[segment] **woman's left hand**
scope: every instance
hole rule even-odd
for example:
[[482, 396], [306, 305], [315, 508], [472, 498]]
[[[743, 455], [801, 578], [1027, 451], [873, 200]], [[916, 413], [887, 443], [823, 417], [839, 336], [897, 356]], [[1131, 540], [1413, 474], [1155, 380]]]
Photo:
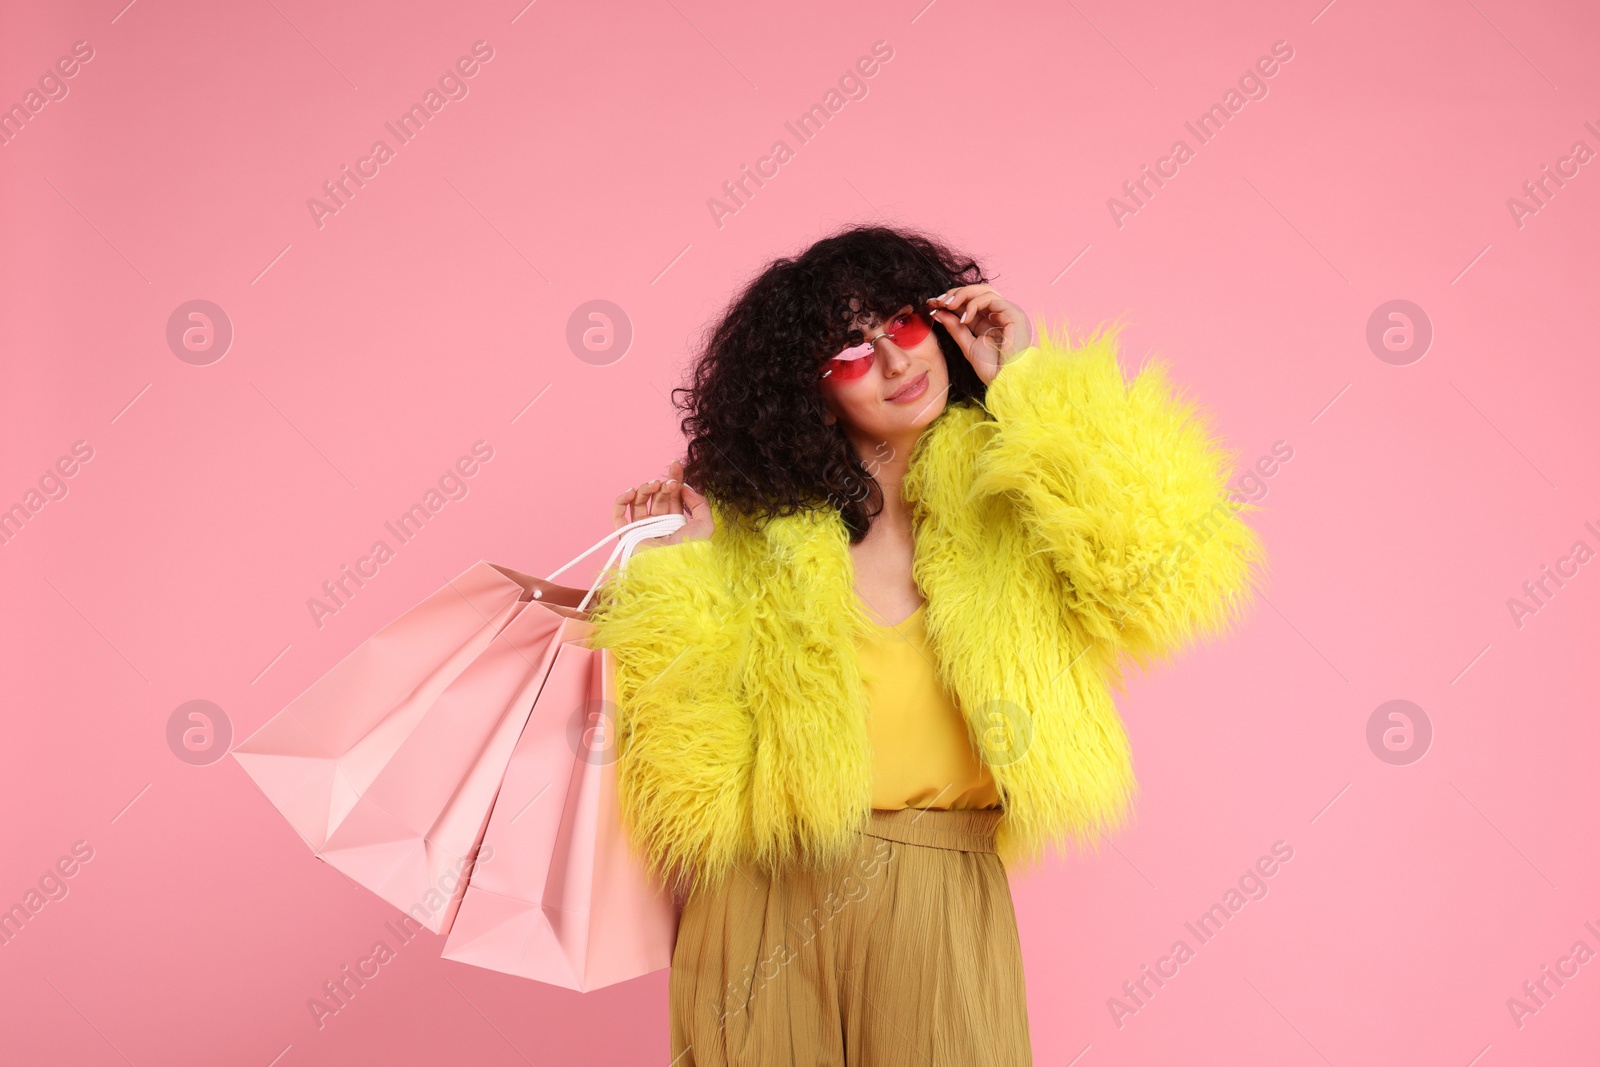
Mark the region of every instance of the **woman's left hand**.
[[989, 385], [1007, 360], [1031, 344], [1032, 326], [1021, 308], [1002, 297], [991, 285], [979, 284], [958, 287], [928, 301], [929, 314], [948, 331], [985, 385]]

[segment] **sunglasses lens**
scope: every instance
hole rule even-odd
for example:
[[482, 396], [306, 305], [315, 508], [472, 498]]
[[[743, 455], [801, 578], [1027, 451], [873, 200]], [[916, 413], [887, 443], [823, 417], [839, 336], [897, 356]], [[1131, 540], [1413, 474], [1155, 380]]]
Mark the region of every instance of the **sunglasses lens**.
[[912, 311], [903, 318], [897, 318], [887, 332], [896, 345], [902, 348], [910, 348], [922, 342], [930, 333], [930, 327], [924, 316]]
[[857, 380], [866, 375], [874, 363], [874, 346], [870, 344], [861, 344], [844, 350], [837, 356], [827, 361], [823, 367], [826, 376], [825, 380], [831, 382], [850, 381]]

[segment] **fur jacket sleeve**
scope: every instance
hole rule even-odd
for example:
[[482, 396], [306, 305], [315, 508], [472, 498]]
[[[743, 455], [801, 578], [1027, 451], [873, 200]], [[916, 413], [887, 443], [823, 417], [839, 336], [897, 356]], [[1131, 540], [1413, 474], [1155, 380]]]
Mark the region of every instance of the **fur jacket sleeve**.
[[1225, 491], [1234, 458], [1213, 439], [1206, 414], [1172, 388], [1165, 363], [1149, 361], [1129, 382], [1120, 369], [1114, 334], [1101, 333], [1074, 349], [1046, 334], [1039, 345], [1003, 367], [989, 387], [985, 405], [992, 419], [974, 440], [972, 495], [1005, 495], [1048, 554], [1062, 580], [1062, 597], [1088, 641], [1106, 653], [1106, 665], [1114, 670], [1119, 652], [1143, 667], [1171, 656], [1195, 638], [1227, 632], [1249, 601], [1247, 578], [1265, 568], [1265, 557], [1256, 532], [1235, 514], [1255, 508]]

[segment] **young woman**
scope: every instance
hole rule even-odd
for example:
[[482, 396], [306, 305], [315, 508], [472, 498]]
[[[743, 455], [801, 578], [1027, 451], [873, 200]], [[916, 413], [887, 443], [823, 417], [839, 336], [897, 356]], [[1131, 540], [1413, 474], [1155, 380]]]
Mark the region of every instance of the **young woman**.
[[1135, 785], [1126, 739], [1110, 694], [1126, 656], [1143, 665], [1237, 621], [1262, 551], [1224, 488], [1232, 463], [1154, 363], [1127, 382], [1108, 334], [1072, 347], [1045, 331], [1034, 344], [1027, 315], [989, 284], [976, 262], [919, 233], [858, 226], [771, 264], [745, 288], [710, 335], [682, 397], [688, 461], [616, 498], [615, 523], [675, 511], [687, 524], [637, 555], [597, 600], [595, 640], [616, 655], [621, 806], [640, 851], [685, 899], [669, 984], [673, 1064], [1031, 1064], [1022, 958], [1006, 872], [1072, 840], [1086, 844], [1122, 823]]

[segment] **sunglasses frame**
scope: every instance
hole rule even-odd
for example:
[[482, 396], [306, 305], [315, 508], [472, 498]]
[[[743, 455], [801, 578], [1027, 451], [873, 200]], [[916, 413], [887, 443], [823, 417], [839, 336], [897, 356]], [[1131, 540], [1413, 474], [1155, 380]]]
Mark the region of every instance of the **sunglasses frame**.
[[[897, 330], [886, 329], [877, 336], [860, 344], [847, 347], [823, 363], [820, 380], [850, 381], [859, 380], [876, 356], [878, 341], [886, 337], [899, 343], [895, 335], [910, 330], [918, 320], [930, 333], [936, 324], [925, 312], [913, 305], [906, 305], [891, 318], [891, 322], [909, 312], [909, 320]], [[864, 364], [862, 371], [847, 377], [840, 373], [847, 366], [852, 364]], [[911, 344], [919, 344], [928, 334], [924, 334]], [[848, 358], [848, 354], [859, 351], [863, 354]]]

